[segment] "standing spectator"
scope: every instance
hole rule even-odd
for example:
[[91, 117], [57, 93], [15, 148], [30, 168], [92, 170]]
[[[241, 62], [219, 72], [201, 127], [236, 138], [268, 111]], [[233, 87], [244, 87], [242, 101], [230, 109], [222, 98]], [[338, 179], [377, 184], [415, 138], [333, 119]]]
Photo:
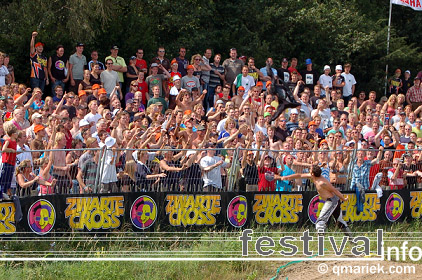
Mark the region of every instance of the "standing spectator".
[[[161, 46], [160, 46], [157, 51], [157, 57], [156, 57], [151, 60], [151, 65], [153, 64], [155, 63], [158, 65], [162, 65], [162, 67], [159, 67], [158, 72], [158, 74], [165, 74], [164, 69], [168, 71], [170, 70], [170, 60], [164, 57], [165, 53], [165, 48]], [[151, 67], [150, 72], [151, 75], [152, 66]]]
[[[275, 80], [278, 80], [277, 75], [278, 74], [276, 69], [272, 68], [273, 64], [273, 59], [270, 57], [268, 57], [266, 61], [266, 67], [262, 67], [260, 70], [261, 74], [262, 72], [263, 77], [261, 80], [264, 82], [271, 81], [270, 75], [267, 72], [267, 68], [271, 69], [275, 78]], [[266, 83], [263, 83], [263, 89], [261, 90], [266, 90]]]
[[104, 166], [103, 166], [101, 182], [102, 184], [100, 192], [103, 193], [113, 193], [118, 192], [117, 181], [116, 162], [118, 154], [116, 147], [116, 139], [110, 136], [105, 139], [105, 143], [99, 147], [106, 147], [106, 148], [103, 160], [104, 160]]
[[72, 183], [69, 171], [69, 167], [66, 163], [66, 154], [65, 150], [66, 146], [66, 135], [62, 132], [57, 132], [55, 138], [55, 143], [53, 149], [57, 149], [60, 151], [54, 151], [53, 168], [53, 177], [57, 180], [56, 189], [56, 194], [66, 194], [71, 189]]
[[342, 70], [343, 70], [341, 65], [336, 65], [335, 70], [335, 75], [332, 76], [332, 85], [333, 90], [339, 90], [342, 92], [345, 85], [345, 79], [342, 75]]
[[128, 93], [130, 89], [131, 82], [135, 80], [137, 80], [139, 71], [136, 66], [136, 57], [134, 56], [132, 56], [129, 61], [129, 66], [127, 67], [126, 78], [126, 82], [127, 86], [126, 89], [126, 93]]
[[388, 80], [389, 88], [389, 89], [387, 93], [387, 97], [388, 97], [392, 94], [399, 94], [401, 90], [402, 85], [403, 85], [402, 81], [400, 77], [401, 75], [401, 71], [400, 69], [396, 69], [394, 76], [392, 77]]
[[402, 89], [401, 87], [401, 93], [406, 94], [409, 88], [413, 86], [413, 82], [410, 79], [411, 74], [410, 70], [406, 70], [404, 76]]
[[91, 53], [91, 61], [88, 62], [88, 68], [91, 72], [92, 70], [94, 65], [98, 64], [99, 66], [100, 73], [105, 70], [105, 68], [104, 64], [100, 61], [98, 59], [98, 52], [97, 50], [93, 50]]
[[248, 92], [254, 85], [255, 87], [255, 82], [253, 78], [253, 77], [248, 74], [248, 67], [249, 66], [245, 65], [242, 68], [242, 74], [239, 74], [234, 81], [232, 91], [233, 89], [233, 93], [236, 93], [238, 88], [242, 86], [243, 87], [245, 92]]
[[189, 61], [185, 58], [186, 54], [186, 48], [182, 47], [180, 47], [179, 52], [179, 56], [175, 58], [178, 64], [178, 72], [180, 72], [182, 76], [181, 77], [185, 76], [187, 73], [187, 66], [189, 65]]
[[[123, 73], [127, 73], [127, 66], [124, 59], [118, 55], [119, 48], [115, 45], [111, 47], [111, 52], [110, 56], [106, 57], [105, 61], [107, 62], [110, 58], [113, 63], [112, 66], [112, 70], [116, 71], [118, 75], [120, 85], [120, 89], [123, 89], [124, 77]], [[122, 98], [123, 97], [119, 98], [122, 99]]]
[[11, 65], [10, 64], [10, 58], [8, 54], [3, 54], [4, 59], [3, 64], [7, 69], [10, 75], [6, 76], [6, 84], [9, 85], [13, 83], [15, 83], [14, 67]]
[[159, 68], [164, 69], [163, 66], [156, 63], [152, 63], [150, 69], [150, 73], [152, 74], [146, 78], [146, 82], [148, 86], [149, 92], [148, 91], [149, 97], [149, 98], [153, 98], [153, 93], [152, 89], [154, 86], [158, 86], [159, 88], [160, 93], [160, 97], [163, 97], [167, 95], [167, 91], [164, 87], [165, 77], [169, 78], [170, 77], [168, 72], [166, 69], [166, 75], [160, 74], [159, 73]]
[[277, 71], [277, 75], [280, 79], [286, 83], [288, 83], [290, 80], [290, 73], [288, 69], [288, 60], [287, 58], [283, 58], [282, 61], [282, 66]]
[[349, 100], [351, 100], [352, 96], [354, 95], [356, 82], [354, 75], [350, 73], [351, 68], [351, 64], [349, 63], [348, 63], [344, 65], [344, 71], [341, 75], [343, 76], [345, 81], [345, 85], [343, 88], [343, 96], [344, 104], [348, 104]]
[[216, 151], [216, 144], [209, 143], [206, 147], [207, 155], [200, 160], [200, 166], [203, 172], [203, 178], [204, 184], [203, 188], [204, 192], [209, 192], [222, 191], [222, 183], [221, 168], [228, 167], [228, 163], [224, 162], [221, 157], [215, 155]]
[[2, 146], [2, 167], [1, 171], [0, 180], [2, 199], [10, 199], [11, 193], [11, 184], [15, 168], [16, 162], [17, 138], [18, 134], [18, 130], [14, 124], [10, 122], [4, 123], [4, 130], [6, 133], [7, 137], [4, 142]]
[[33, 31], [30, 44], [30, 58], [31, 66], [30, 85], [32, 89], [37, 87], [44, 91], [45, 85], [48, 85], [47, 66], [47, 58], [42, 54], [43, 50], [44, 44], [40, 42], [35, 43], [35, 39], [38, 33]]
[[370, 189], [369, 178], [369, 174], [371, 166], [379, 162], [382, 155], [382, 153], [384, 149], [384, 147], [380, 146], [379, 149], [378, 155], [375, 159], [371, 160], [365, 160], [365, 151], [361, 150], [357, 151], [357, 158], [354, 163], [353, 166], [352, 175], [353, 175], [351, 183], [351, 189], [353, 190], [358, 187], [358, 183], [359, 184], [366, 190]]
[[414, 81], [414, 85], [411, 87], [409, 89], [406, 94], [406, 100], [408, 104], [411, 104], [412, 108], [412, 110], [416, 110], [421, 104], [422, 106], [422, 92], [421, 81], [419, 77], [415, 77]]
[[6, 81], [10, 75], [10, 74], [6, 66], [2, 64], [4, 63], [4, 57], [2, 53], [0, 53], [0, 87], [6, 85]]
[[77, 43], [76, 46], [76, 52], [72, 55], [70, 56], [69, 63], [69, 67], [70, 85], [69, 89], [70, 91], [77, 92], [79, 85], [83, 79], [83, 75], [84, 69], [85, 68], [87, 64], [86, 57], [83, 55], [84, 45], [83, 43]]
[[209, 89], [207, 93], [207, 95], [204, 101], [204, 107], [207, 112], [209, 108], [210, 108], [214, 106], [215, 99], [214, 101], [215, 91], [216, 87], [223, 84], [225, 80], [225, 72], [224, 68], [221, 64], [220, 66], [221, 58], [221, 54], [216, 54], [214, 58], [214, 61], [210, 65], [212, 69], [210, 72], [210, 78]]
[[[262, 155], [262, 156], [258, 164], [258, 190], [261, 191], [275, 191], [275, 183], [274, 179], [278, 176], [279, 176], [277, 167], [273, 166], [273, 159], [268, 153], [268, 151], [265, 151]], [[264, 148], [266, 149], [269, 147], [267, 146]]]
[[187, 70], [187, 75], [182, 78], [182, 88], [187, 90], [190, 92], [192, 92], [192, 88], [200, 88], [200, 82], [198, 78], [193, 75], [194, 73], [194, 66], [192, 65], [188, 65]]
[[[290, 74], [294, 72], [295, 72], [299, 73], [297, 69], [296, 70], [298, 60], [296, 59], [298, 58], [292, 58], [291, 61], [290, 67], [288, 67], [288, 72], [289, 70]], [[302, 79], [301, 75], [300, 77], [299, 75], [299, 79]]]
[[91, 112], [87, 114], [84, 119], [90, 124], [91, 129], [91, 133], [94, 133], [96, 130], [95, 124], [103, 117], [98, 113], [98, 105], [97, 100], [93, 100], [89, 102], [88, 107], [90, 111]]
[[322, 74], [319, 78], [319, 82], [321, 86], [321, 96], [324, 97], [326, 96], [326, 90], [325, 92], [326, 87], [330, 87], [328, 88], [331, 89], [333, 85], [333, 80], [331, 76], [329, 76], [331, 69], [329, 65], [325, 65], [324, 68], [324, 74]]
[[241, 74], [241, 71], [244, 64], [243, 61], [237, 58], [237, 52], [236, 48], [231, 48], [230, 51], [230, 58], [226, 59], [223, 63], [223, 66], [225, 70], [225, 74], [226, 82], [232, 85], [234, 81], [237, 76], [237, 75]]
[[102, 87], [107, 91], [107, 97], [111, 99], [111, 94], [114, 90], [116, 86], [118, 86], [119, 98], [121, 100], [123, 99], [123, 95], [120, 86], [120, 82], [119, 77], [117, 72], [113, 70], [113, 63], [114, 63], [112, 59], [106, 59], [106, 70], [102, 72], [100, 76], [101, 78]]
[[135, 66], [137, 67], [138, 71], [143, 72], [144, 72], [146, 75], [148, 66], [147, 67], [147, 62], [143, 59], [144, 53], [143, 49], [138, 49], [136, 53], [136, 61]]
[[312, 68], [312, 61], [309, 57], [305, 62], [306, 66], [306, 69], [300, 72], [301, 76], [303, 77], [305, 86], [309, 88], [312, 92], [314, 90], [314, 86], [317, 85], [318, 81], [318, 75], [317, 71]]
[[47, 68], [51, 83], [51, 87], [54, 98], [55, 94], [54, 90], [58, 84], [64, 89], [67, 82], [69, 78], [69, 71], [66, 70], [69, 69], [69, 63], [68, 59], [64, 54], [64, 49], [63, 45], [58, 45], [56, 48], [56, 54], [50, 57], [48, 60]]
[[207, 48], [202, 58], [201, 64], [202, 72], [201, 79], [203, 82], [202, 89], [206, 89], [207, 91], [209, 90], [210, 74], [211, 66], [210, 68], [210, 63], [209, 59], [211, 58], [212, 54], [212, 50]]
[[138, 101], [144, 105], [142, 106], [146, 106], [147, 102], [149, 98], [148, 89], [148, 85], [145, 80], [144, 78], [145, 76], [145, 72], [141, 71], [139, 71], [138, 74], [138, 79], [132, 82], [133, 83], [134, 83], [136, 87], [136, 91], [134, 92], [139, 91], [141, 94], [141, 99], [139, 100]]
[[171, 61], [171, 65], [170, 78], [168, 82], [168, 86], [170, 90], [174, 85], [174, 78], [177, 76], [179, 79], [182, 78], [182, 74], [179, 72], [178, 71], [178, 64], [175, 58]]
[[255, 82], [255, 84], [259, 77], [259, 79], [263, 79], [263, 75], [258, 68], [256, 68], [255, 64], [255, 60], [253, 57], [249, 57], [247, 67], [248, 65], [248, 73], [254, 80]]

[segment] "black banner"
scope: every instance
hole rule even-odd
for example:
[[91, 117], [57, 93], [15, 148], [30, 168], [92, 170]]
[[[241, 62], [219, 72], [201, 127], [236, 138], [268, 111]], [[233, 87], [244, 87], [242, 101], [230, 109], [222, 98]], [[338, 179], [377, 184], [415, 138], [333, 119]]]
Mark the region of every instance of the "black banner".
[[[307, 223], [311, 226], [316, 220], [324, 202], [320, 200], [316, 192], [254, 192], [236, 193], [232, 192], [216, 193], [129, 193], [86, 195], [55, 195], [39, 197], [29, 197], [20, 199], [23, 217], [19, 222], [15, 222], [15, 205], [11, 202], [0, 202], [0, 235], [11, 235], [17, 232], [32, 232], [38, 235], [44, 235], [52, 232], [65, 231], [78, 231], [95, 232], [121, 229], [123, 225], [130, 225], [134, 231], [153, 231], [157, 229], [161, 230], [170, 228], [175, 230], [199, 227], [226, 227], [234, 229], [251, 227], [255, 225], [263, 225], [276, 226], [287, 224], [301, 225]], [[422, 191], [397, 190], [399, 191], [384, 191], [382, 197], [378, 198], [376, 193], [370, 192], [366, 193], [362, 211], [358, 213], [356, 205], [356, 195], [352, 193], [344, 193], [349, 199], [341, 205], [344, 220], [349, 223], [358, 222], [372, 222], [386, 224], [401, 221], [405, 219], [419, 219], [422, 214]]]

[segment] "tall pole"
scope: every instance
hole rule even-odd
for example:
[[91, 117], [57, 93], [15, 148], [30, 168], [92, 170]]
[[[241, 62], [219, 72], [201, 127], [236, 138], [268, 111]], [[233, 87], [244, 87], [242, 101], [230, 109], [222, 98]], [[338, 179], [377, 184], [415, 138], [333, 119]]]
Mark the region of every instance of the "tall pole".
[[[391, 24], [392, 4], [392, 1], [390, 0], [389, 15], [388, 27], [387, 44], [387, 58], [389, 54], [390, 34]], [[386, 65], [385, 76], [385, 91], [384, 95], [386, 96], [387, 95], [387, 91], [388, 73], [388, 61]]]

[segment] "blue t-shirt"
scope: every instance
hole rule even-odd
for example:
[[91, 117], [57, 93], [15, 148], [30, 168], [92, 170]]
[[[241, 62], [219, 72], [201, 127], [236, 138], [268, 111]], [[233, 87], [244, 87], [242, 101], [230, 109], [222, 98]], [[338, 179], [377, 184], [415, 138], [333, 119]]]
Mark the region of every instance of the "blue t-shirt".
[[[290, 181], [286, 180], [280, 181], [282, 180], [277, 180], [276, 185], [276, 191], [286, 191], [291, 192], [292, 190], [292, 186], [290, 183]], [[284, 165], [284, 169], [281, 173], [281, 176], [287, 176], [295, 174], [295, 172], [290, 168], [286, 165]], [[281, 166], [279, 166], [277, 167], [281, 169]]]

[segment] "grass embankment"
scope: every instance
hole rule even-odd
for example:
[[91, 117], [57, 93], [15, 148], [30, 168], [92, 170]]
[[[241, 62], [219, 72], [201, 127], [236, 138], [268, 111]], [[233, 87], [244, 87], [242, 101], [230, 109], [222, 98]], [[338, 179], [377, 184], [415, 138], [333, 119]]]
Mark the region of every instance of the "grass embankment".
[[[1, 240], [0, 245], [0, 256], [29, 257], [92, 257], [96, 258], [109, 257], [241, 257], [241, 243], [237, 240], [241, 232], [209, 231], [202, 232], [140, 233], [128, 232], [124, 234], [120, 233], [98, 234], [76, 233], [37, 238], [38, 242], [26, 235]], [[287, 262], [217, 261], [164, 261], [108, 262], [104, 261], [86, 262], [42, 262], [36, 261], [28, 262], [15, 261], [11, 262], [0, 262], [0, 279], [22, 279], [26, 280], [37, 279], [78, 279], [82, 280], [97, 279], [111, 280], [116, 279], [201, 279], [268, 279], [275, 275], [276, 268]], [[358, 235], [365, 235], [371, 238], [371, 251], [375, 251], [376, 244], [374, 239], [377, 228], [383, 228], [385, 246], [399, 246], [407, 239], [412, 240], [407, 247], [417, 246], [422, 247], [419, 241], [421, 234], [411, 234], [420, 231], [422, 224], [418, 221], [393, 224], [389, 226], [380, 226], [371, 224], [351, 225], [352, 230]], [[253, 241], [249, 242], [249, 248], [250, 256], [257, 256], [253, 245], [255, 240], [262, 235], [272, 236], [276, 243], [275, 252], [271, 257], [282, 257], [278, 252], [282, 249], [278, 244], [279, 238], [286, 234], [297, 236], [307, 228], [300, 228], [288, 226], [273, 228], [258, 226], [254, 228]], [[331, 234], [336, 237], [339, 247], [343, 234], [337, 229], [330, 227]], [[326, 256], [333, 256], [331, 247], [326, 240]], [[317, 242], [311, 242], [310, 249], [317, 252]], [[301, 251], [301, 242], [296, 242], [299, 248], [298, 256], [302, 256]], [[345, 252], [350, 254], [351, 245], [347, 244]], [[315, 241], [317, 235], [312, 234]]]

